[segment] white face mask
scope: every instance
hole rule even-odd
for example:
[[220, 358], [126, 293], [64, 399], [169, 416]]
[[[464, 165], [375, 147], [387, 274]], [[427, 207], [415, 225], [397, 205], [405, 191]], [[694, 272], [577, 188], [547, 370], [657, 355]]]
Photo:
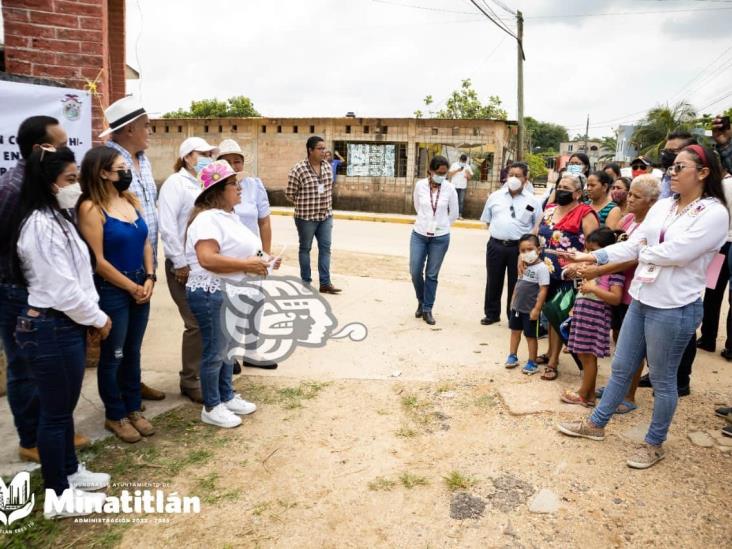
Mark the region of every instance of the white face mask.
[[435, 184], [440, 185], [445, 181], [446, 177], [447, 176], [442, 175], [434, 174], [432, 176], [432, 180]]
[[522, 183], [520, 179], [514, 176], [508, 178], [507, 183], [509, 190], [514, 192], [519, 190], [522, 186]]
[[528, 264], [532, 264], [538, 259], [538, 255], [537, 251], [533, 250], [529, 251], [521, 254], [522, 261], [523, 261]]
[[61, 186], [56, 194], [57, 200], [61, 209], [71, 209], [75, 208], [82, 193], [79, 182], [62, 187]]

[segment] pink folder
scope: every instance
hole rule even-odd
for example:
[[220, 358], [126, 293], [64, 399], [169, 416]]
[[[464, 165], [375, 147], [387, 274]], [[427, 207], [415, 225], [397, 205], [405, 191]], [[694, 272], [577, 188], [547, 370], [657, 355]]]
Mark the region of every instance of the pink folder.
[[707, 270], [706, 275], [706, 287], [710, 289], [715, 288], [720, 274], [721, 269], [724, 263], [727, 259], [725, 255], [718, 253], [714, 257]]

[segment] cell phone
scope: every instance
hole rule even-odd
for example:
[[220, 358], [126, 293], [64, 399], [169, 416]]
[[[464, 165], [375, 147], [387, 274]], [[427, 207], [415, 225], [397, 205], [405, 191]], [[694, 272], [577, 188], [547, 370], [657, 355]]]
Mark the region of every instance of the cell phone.
[[726, 131], [730, 129], [731, 125], [729, 116], [722, 116], [721, 118], [720, 116], [721, 126], [720, 130]]
[[526, 208], [527, 211], [534, 212], [535, 210], [535, 208], [533, 206], [529, 205], [527, 205]]

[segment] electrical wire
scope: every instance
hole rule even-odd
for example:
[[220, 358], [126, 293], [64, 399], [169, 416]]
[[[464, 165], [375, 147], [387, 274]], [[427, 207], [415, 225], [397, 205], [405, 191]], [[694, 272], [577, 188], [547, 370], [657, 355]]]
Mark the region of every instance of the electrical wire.
[[716, 104], [732, 96], [732, 92], [728, 92], [727, 94], [722, 96], [708, 104], [704, 106], [699, 109], [699, 112], [702, 112], [711, 106]]

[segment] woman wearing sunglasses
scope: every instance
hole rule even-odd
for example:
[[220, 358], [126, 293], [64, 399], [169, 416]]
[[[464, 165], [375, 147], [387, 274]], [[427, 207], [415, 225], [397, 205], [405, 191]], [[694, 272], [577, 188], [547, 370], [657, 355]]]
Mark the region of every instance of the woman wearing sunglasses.
[[[80, 395], [85, 366], [87, 331], [106, 338], [111, 328], [111, 319], [100, 309], [94, 284], [89, 251], [73, 223], [68, 211], [75, 206], [80, 194], [74, 153], [66, 147], [57, 149], [44, 145], [28, 157], [15, 222], [14, 247], [17, 253], [14, 264], [18, 279], [27, 282], [28, 306], [18, 318], [15, 336], [20, 352], [28, 362], [33, 379], [39, 391], [40, 414], [37, 442], [45, 488], [52, 490], [59, 496], [69, 489], [73, 490], [72, 498], [77, 501], [104, 502], [104, 494], [86, 492], [106, 488], [111, 477], [105, 473], [92, 473], [79, 463], [75, 452], [73, 413]], [[58, 518], [85, 514], [51, 510], [45, 514], [46, 518]]]
[[678, 401], [677, 372], [684, 349], [701, 322], [703, 309], [701, 297], [705, 287], [707, 270], [714, 256], [725, 242], [729, 225], [729, 213], [725, 204], [720, 163], [713, 151], [699, 145], [689, 145], [678, 154], [671, 168], [671, 188], [675, 196], [658, 201], [649, 211], [643, 223], [632, 234], [628, 240], [589, 254], [581, 253], [570, 254], [571, 261], [603, 264], [639, 260], [630, 291], [633, 299], [620, 332], [609, 382], [598, 406], [589, 417], [576, 422], [561, 423], [558, 427], [563, 434], [595, 440], [604, 440], [605, 427], [625, 396], [634, 375], [646, 356], [655, 394], [652, 420], [644, 442], [626, 460], [629, 467], [643, 469], [650, 467], [666, 456], [663, 447]]

